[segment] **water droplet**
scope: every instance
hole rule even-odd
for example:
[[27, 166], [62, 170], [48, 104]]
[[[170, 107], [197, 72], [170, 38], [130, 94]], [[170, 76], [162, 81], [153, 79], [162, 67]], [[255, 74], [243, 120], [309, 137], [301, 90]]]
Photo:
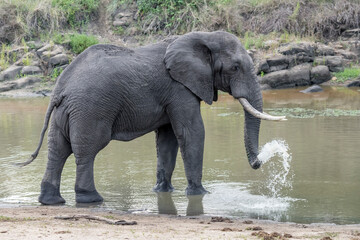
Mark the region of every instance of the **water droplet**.
[[261, 170], [264, 175], [264, 179], [262, 188], [267, 193], [264, 195], [269, 195], [272, 197], [277, 197], [281, 196], [281, 193], [287, 190], [292, 190], [292, 184], [293, 174], [290, 170], [290, 165], [292, 158], [289, 152], [289, 147], [287, 143], [283, 140], [273, 140], [265, 144], [262, 148], [258, 157], [259, 160], [262, 164]]

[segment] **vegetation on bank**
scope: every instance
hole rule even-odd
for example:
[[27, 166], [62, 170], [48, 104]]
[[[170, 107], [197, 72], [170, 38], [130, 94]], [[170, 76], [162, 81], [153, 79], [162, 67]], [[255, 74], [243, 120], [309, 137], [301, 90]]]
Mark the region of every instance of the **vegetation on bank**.
[[334, 77], [337, 78], [333, 80], [338, 83], [343, 83], [349, 80], [356, 79], [354, 78], [360, 77], [360, 68], [358, 67], [347, 67], [349, 68], [345, 68], [343, 72], [338, 72], [334, 73]]
[[[21, 27], [17, 40], [23, 38], [27, 40], [35, 38], [49, 38], [53, 33], [71, 30], [83, 32], [88, 30], [88, 23], [98, 19], [101, 7], [106, 7], [109, 15], [114, 15], [120, 9], [133, 8], [138, 9], [137, 28], [141, 34], [181, 34], [195, 30], [201, 30], [212, 31], [222, 29], [242, 37], [253, 34], [259, 34], [266, 35], [276, 33], [294, 35], [301, 37], [315, 37], [321, 39], [337, 38], [346, 29], [359, 27], [360, 17], [360, 5], [357, 0], [228, 0], [41, 0], [5, 0], [0, 3], [0, 8], [11, 7], [16, 9], [16, 20]], [[119, 31], [125, 34], [127, 31]]]
[[[0, 68], [4, 69], [18, 60], [16, 55], [9, 55], [10, 44], [15, 43], [24, 47], [28, 41], [52, 42], [66, 46], [71, 52], [78, 54], [88, 47], [99, 42], [96, 35], [100, 35], [98, 28], [106, 29], [106, 33], [111, 34], [123, 37], [143, 36], [165, 36], [175, 34], [183, 34], [190, 31], [206, 31], [225, 30], [238, 36], [241, 40], [246, 49], [266, 49], [270, 52], [281, 44], [300, 40], [321, 41], [325, 42], [339, 38], [345, 30], [360, 27], [360, 7], [359, 0], [39, 0], [2, 0], [0, 4], [0, 23], [8, 23], [14, 37], [0, 36]], [[112, 21], [118, 13], [126, 10], [134, 13], [134, 20], [131, 26], [112, 26]], [[345, 69], [344, 73], [336, 75], [338, 81], [343, 81], [351, 76], [359, 75], [359, 69], [354, 67]], [[25, 66], [30, 65], [32, 59], [28, 56], [22, 60]], [[54, 72], [55, 79], [61, 72]], [[104, 15], [108, 22], [104, 21]]]

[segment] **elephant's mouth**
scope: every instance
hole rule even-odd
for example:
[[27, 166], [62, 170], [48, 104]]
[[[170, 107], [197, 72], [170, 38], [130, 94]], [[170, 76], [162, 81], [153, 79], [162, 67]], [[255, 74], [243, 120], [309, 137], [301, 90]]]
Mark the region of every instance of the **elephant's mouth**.
[[260, 119], [274, 121], [287, 121], [286, 116], [273, 116], [263, 112], [261, 112], [257, 110], [244, 98], [239, 98], [238, 100], [246, 111], [253, 116]]

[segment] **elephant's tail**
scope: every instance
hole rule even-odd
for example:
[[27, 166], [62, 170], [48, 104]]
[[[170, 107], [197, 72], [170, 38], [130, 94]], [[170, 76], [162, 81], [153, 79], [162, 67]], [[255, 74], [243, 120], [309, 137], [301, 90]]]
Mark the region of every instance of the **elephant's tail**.
[[33, 162], [33, 160], [37, 157], [44, 139], [44, 136], [49, 124], [50, 118], [54, 107], [58, 105], [58, 102], [62, 102], [60, 101], [55, 101], [55, 99], [53, 99], [51, 100], [46, 113], [43, 127], [41, 132], [40, 139], [37, 149], [35, 151], [26, 162], [18, 163], [14, 164], [21, 167], [24, 166], [25, 166]]

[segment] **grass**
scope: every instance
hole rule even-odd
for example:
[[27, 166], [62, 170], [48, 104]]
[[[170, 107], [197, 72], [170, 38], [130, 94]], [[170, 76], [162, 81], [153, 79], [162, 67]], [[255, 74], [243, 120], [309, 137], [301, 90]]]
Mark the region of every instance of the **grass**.
[[358, 77], [360, 77], [360, 67], [352, 67], [350, 68], [345, 68], [343, 72], [337, 72], [333, 74], [336, 78], [335, 82], [342, 83], [348, 80], [354, 79]]
[[35, 218], [28, 217], [22, 218], [17, 218], [9, 217], [1, 215], [0, 216], [0, 222], [11, 222], [26, 221], [33, 221], [38, 219]]
[[95, 38], [95, 36], [83, 34], [74, 34], [70, 36], [70, 45], [74, 53], [79, 54], [87, 48], [100, 42]]
[[6, 69], [9, 65], [10, 60], [7, 53], [8, 47], [6, 44], [2, 44], [1, 48], [0, 57], [0, 66], [2, 70]]
[[65, 16], [68, 24], [73, 28], [80, 27], [83, 25], [87, 24], [90, 19], [90, 16], [96, 12], [98, 7], [100, 3], [100, 0], [52, 0], [51, 2], [52, 6], [59, 9]]

